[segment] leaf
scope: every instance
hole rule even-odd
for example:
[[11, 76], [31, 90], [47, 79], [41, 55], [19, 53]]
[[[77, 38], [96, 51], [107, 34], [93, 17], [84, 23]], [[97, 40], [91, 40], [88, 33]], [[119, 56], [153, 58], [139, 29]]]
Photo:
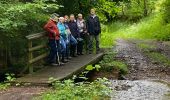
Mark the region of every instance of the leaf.
[[88, 65], [85, 69], [89, 71], [91, 71], [95, 68], [91, 65]]

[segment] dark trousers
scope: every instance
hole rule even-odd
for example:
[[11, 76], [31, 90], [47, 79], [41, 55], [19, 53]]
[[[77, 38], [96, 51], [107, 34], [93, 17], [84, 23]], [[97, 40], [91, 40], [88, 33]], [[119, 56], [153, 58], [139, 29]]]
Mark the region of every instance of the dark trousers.
[[50, 53], [48, 59], [48, 63], [51, 63], [49, 64], [54, 63], [58, 63], [56, 58], [60, 56], [58, 54], [60, 43], [59, 45], [59, 40], [51, 39], [49, 41]]
[[77, 54], [82, 54], [83, 51], [83, 47], [84, 43], [83, 42], [85, 41], [81, 40], [80, 42], [78, 39], [77, 50]]
[[89, 51], [92, 52], [93, 50], [93, 42], [95, 38], [95, 40], [96, 44], [95, 42], [96, 46], [96, 51], [99, 51], [100, 50], [99, 45], [99, 35], [90, 35], [89, 38]]
[[76, 50], [77, 45], [70, 45], [70, 54], [73, 58], [75, 56]]
[[77, 54], [82, 54], [83, 52], [84, 41], [85, 35], [83, 31], [81, 34], [80, 32], [80, 37], [76, 40], [78, 41], [77, 48]]

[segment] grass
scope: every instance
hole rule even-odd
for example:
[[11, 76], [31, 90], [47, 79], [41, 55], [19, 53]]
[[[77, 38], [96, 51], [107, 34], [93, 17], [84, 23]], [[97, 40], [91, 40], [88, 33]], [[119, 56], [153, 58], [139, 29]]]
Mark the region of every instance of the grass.
[[170, 67], [170, 59], [169, 59], [164, 55], [160, 53], [154, 52], [149, 52], [151, 53], [147, 53], [147, 54], [149, 57], [153, 62], [163, 64], [165, 66]]
[[101, 47], [112, 47], [114, 45], [117, 38], [122, 38], [127, 39], [131, 38], [136, 39], [155, 39], [163, 41], [169, 41], [170, 39], [170, 24], [168, 24], [164, 23], [163, 17], [162, 13], [156, 13], [158, 14], [154, 14], [142, 19], [138, 22], [137, 23], [133, 23], [117, 21], [110, 24], [104, 25], [102, 25], [101, 41]]
[[125, 62], [118, 60], [115, 59], [116, 53], [114, 52], [109, 52], [105, 54], [102, 61], [99, 62], [99, 64], [101, 67], [101, 69], [99, 70], [103, 71], [110, 72], [114, 69], [118, 69], [119, 70], [121, 74], [127, 74], [128, 70], [128, 67], [125, 63]]
[[140, 43], [136, 45], [140, 48], [138, 49], [140, 49], [144, 52], [150, 52], [151, 50], [155, 50], [156, 48], [156, 46], [143, 43]]

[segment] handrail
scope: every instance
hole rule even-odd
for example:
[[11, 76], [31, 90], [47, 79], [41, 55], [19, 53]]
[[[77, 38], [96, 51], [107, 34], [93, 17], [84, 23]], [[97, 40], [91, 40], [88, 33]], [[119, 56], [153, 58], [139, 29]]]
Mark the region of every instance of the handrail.
[[44, 36], [48, 33], [45, 32], [39, 32], [41, 33], [32, 34], [25, 37], [29, 40], [31, 40], [43, 37]]
[[29, 72], [31, 75], [33, 72], [33, 68], [32, 64], [46, 57], [47, 57], [47, 53], [42, 53], [44, 54], [39, 55], [36, 57], [33, 56], [33, 52], [37, 50], [43, 49], [44, 48], [48, 46], [46, 45], [42, 45], [42, 44], [34, 46], [33, 45], [33, 41], [37, 39], [44, 38], [45, 37], [47, 33], [45, 32], [41, 32], [39, 33], [33, 34], [26, 36], [26, 38], [28, 41], [28, 62], [27, 60]]

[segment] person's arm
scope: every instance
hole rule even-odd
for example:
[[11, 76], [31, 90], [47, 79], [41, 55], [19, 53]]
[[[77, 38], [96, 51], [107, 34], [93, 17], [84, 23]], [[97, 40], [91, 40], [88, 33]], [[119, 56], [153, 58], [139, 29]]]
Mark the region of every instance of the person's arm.
[[61, 28], [59, 24], [57, 24], [57, 27], [59, 31], [59, 34], [63, 33], [61, 32]]
[[86, 27], [87, 33], [89, 36], [89, 16], [86, 21]]
[[101, 33], [101, 26], [99, 17], [97, 17], [98, 19], [98, 23], [99, 29], [99, 33]]
[[87, 30], [86, 21], [84, 21], [84, 33], [87, 33]]
[[56, 34], [54, 30], [52, 29], [53, 25], [49, 22], [44, 26], [44, 28], [47, 32], [52, 33], [55, 37]]

